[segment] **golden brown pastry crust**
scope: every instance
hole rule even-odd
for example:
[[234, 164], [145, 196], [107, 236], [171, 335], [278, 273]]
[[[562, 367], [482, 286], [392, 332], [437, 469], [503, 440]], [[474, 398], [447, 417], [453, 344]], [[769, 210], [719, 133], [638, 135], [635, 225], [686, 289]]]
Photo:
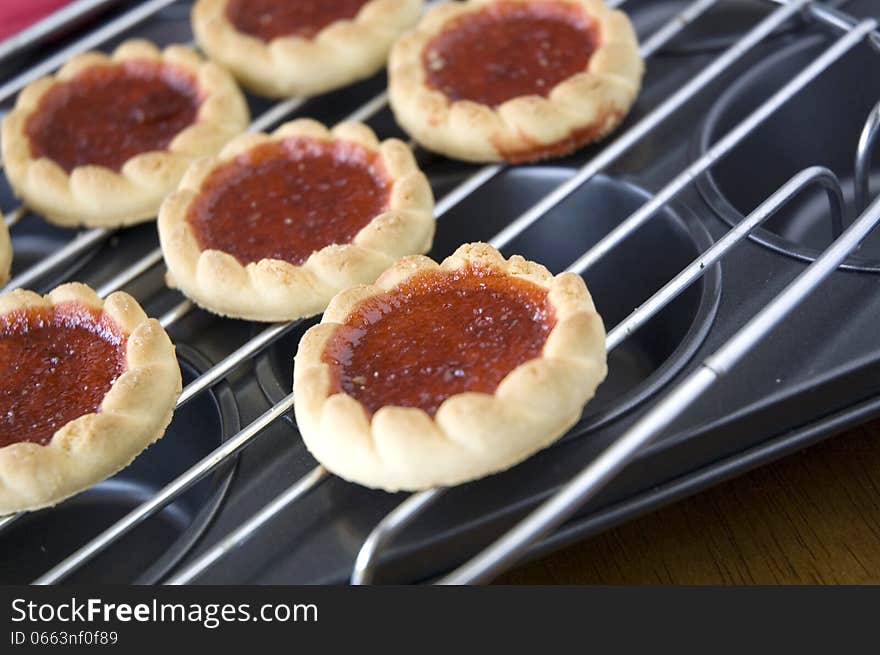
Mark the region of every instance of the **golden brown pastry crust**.
[[371, 76], [385, 65], [389, 49], [396, 38], [418, 19], [422, 4], [420, 0], [372, 0], [364, 5], [353, 20], [338, 20], [325, 27], [310, 40], [296, 36], [276, 38], [268, 43], [251, 35], [239, 32], [226, 16], [227, 0], [199, 0], [193, 8], [191, 23], [197, 41], [208, 55], [231, 71], [244, 86], [256, 93], [271, 97], [320, 94]]
[[[477, 11], [498, 0], [468, 0], [461, 3], [444, 3], [431, 10], [414, 29], [399, 39], [392, 49], [389, 61], [389, 100], [398, 123], [423, 147], [457, 159], [479, 162], [507, 161], [515, 163], [565, 154], [606, 135], [622, 121], [640, 90], [643, 67], [634, 30], [625, 13], [607, 8], [601, 0], [550, 0], [581, 6], [599, 25], [600, 41], [585, 70], [562, 81], [553, 88], [547, 97], [532, 95], [515, 97], [495, 107], [467, 100], [452, 101], [444, 94], [428, 85], [422, 59], [423, 50], [449, 20]], [[503, 0], [507, 2], [528, 3], [535, 0]]]
[[[169, 272], [169, 282], [205, 309], [222, 315], [259, 321], [293, 320], [320, 313], [335, 294], [353, 285], [371, 282], [399, 257], [429, 251], [435, 228], [431, 188], [408, 147], [395, 138], [380, 142], [368, 126], [357, 123], [341, 123], [331, 130], [311, 119], [300, 119], [285, 124], [271, 134], [244, 134], [231, 141], [218, 156], [197, 162], [186, 173], [179, 188], [161, 207], [158, 224], [161, 246]], [[329, 245], [315, 252], [301, 265], [274, 259], [264, 259], [244, 266], [232, 255], [216, 250], [202, 250], [186, 217], [205, 180], [214, 169], [244, 152], [265, 143], [298, 136], [330, 141], [334, 140], [354, 142], [379, 155], [391, 184], [388, 210], [374, 217], [355, 237], [351, 243]]]
[[[4, 119], [2, 125], [2, 152], [4, 164], [11, 186], [24, 203], [51, 222], [64, 226], [117, 227], [142, 222], [154, 218], [163, 199], [174, 190], [187, 167], [194, 160], [217, 152], [231, 137], [247, 128], [249, 114], [245, 100], [231, 76], [216, 64], [205, 61], [189, 48], [173, 45], [161, 51], [152, 43], [141, 40], [129, 40], [118, 46], [111, 56], [94, 51], [75, 56], [53, 76], [42, 78], [28, 85], [19, 95], [14, 109]], [[129, 159], [118, 172], [102, 166], [80, 166], [68, 173], [52, 160], [44, 157], [35, 160], [31, 154], [30, 141], [25, 130], [28, 119], [38, 108], [41, 97], [56, 84], [70, 79], [87, 68], [95, 66], [111, 66], [119, 62], [132, 59], [160, 61], [178, 67], [193, 76], [204, 96], [195, 123], [178, 133], [166, 150], [143, 153]]]
[[126, 371], [113, 382], [101, 405], [99, 412], [86, 414], [59, 428], [47, 445], [20, 442], [0, 448], [0, 515], [50, 506], [112, 475], [126, 466], [143, 450], [162, 436], [171, 419], [176, 400], [181, 390], [181, 376], [173, 344], [156, 319], [149, 319], [134, 299], [123, 292], [115, 292], [103, 301], [86, 285], [68, 282], [45, 296], [23, 290], [16, 290], [0, 296], [0, 315], [29, 307], [44, 307], [66, 302], [77, 302], [105, 313], [126, 336]]
[[[605, 331], [582, 278], [569, 272], [554, 276], [544, 267], [515, 255], [506, 261], [493, 247], [481, 243], [464, 245], [439, 265], [425, 256], [405, 257], [381, 275], [374, 285], [356, 287], [338, 294], [330, 303], [321, 322], [304, 334], [295, 358], [294, 389], [298, 427], [309, 450], [328, 470], [350, 481], [390, 491], [420, 489], [458, 484], [509, 468], [556, 440], [578, 420], [584, 406], [606, 374]], [[330, 394], [330, 366], [321, 359], [328, 340], [343, 321], [367, 298], [386, 292], [417, 273], [436, 269], [455, 270], [473, 263], [494, 267], [509, 275], [524, 278], [547, 289], [558, 320], [548, 336], [541, 356], [517, 367], [506, 376], [493, 394], [468, 392], [454, 395], [443, 402], [433, 418], [419, 408], [385, 406], [370, 417], [359, 402], [345, 393]]]
[[8, 282], [10, 278], [13, 253], [12, 244], [8, 229], [5, 223], [2, 212], [0, 212], [0, 286], [4, 285]]

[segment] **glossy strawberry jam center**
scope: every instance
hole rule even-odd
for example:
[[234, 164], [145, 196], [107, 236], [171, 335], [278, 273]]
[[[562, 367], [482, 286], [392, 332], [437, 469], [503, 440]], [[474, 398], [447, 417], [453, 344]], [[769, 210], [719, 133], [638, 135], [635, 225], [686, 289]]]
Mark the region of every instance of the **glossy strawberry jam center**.
[[227, 5], [226, 16], [238, 31], [249, 34], [267, 42], [279, 37], [297, 36], [309, 39], [335, 21], [354, 18], [367, 0], [232, 0]]
[[540, 355], [547, 337], [555, 322], [555, 313], [544, 289], [526, 280], [509, 276], [491, 268], [472, 266], [451, 272], [437, 271], [417, 275], [389, 292], [366, 300], [335, 332], [326, 345], [322, 358], [331, 368], [331, 393], [343, 392], [357, 399], [370, 414], [387, 405], [421, 408], [433, 416], [443, 401], [453, 395], [469, 391], [492, 393], [506, 375], [519, 365]]
[[306, 138], [292, 138], [264, 144], [248, 151], [214, 170], [203, 184], [201, 193], [193, 203], [187, 216], [201, 248], [219, 250], [235, 256], [242, 265], [268, 258], [300, 264], [312, 253], [328, 245], [349, 243], [365, 225], [388, 208], [390, 183], [378, 155], [353, 142], [328, 142]]
[[185, 72], [171, 66], [148, 61], [132, 60], [118, 65], [90, 67], [67, 81], [55, 85], [41, 98], [37, 110], [27, 121], [26, 129], [33, 157], [48, 157], [68, 172], [79, 166], [98, 165], [118, 171], [128, 159], [144, 152], [165, 150], [177, 134], [196, 121], [201, 99], [194, 79]]
[[33, 308], [0, 316], [0, 447], [19, 442], [48, 443], [56, 430], [80, 416], [97, 411], [115, 379], [125, 371], [125, 337], [107, 317], [77, 303], [66, 303], [50, 308]]
[[538, 1], [529, 3], [496, 2], [477, 12], [467, 13], [449, 21], [441, 32], [426, 45], [422, 55], [428, 84], [453, 100], [468, 100], [492, 106], [499, 105], [515, 97], [533, 95], [547, 96], [558, 83], [586, 69], [592, 55], [599, 45], [599, 30], [594, 21], [577, 6], [567, 3]]

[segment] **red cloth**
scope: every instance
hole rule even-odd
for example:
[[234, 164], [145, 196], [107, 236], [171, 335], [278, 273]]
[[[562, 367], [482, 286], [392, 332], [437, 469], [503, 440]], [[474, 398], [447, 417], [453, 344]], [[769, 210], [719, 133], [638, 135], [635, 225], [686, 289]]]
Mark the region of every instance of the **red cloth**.
[[68, 4], [69, 0], [0, 0], [0, 41], [20, 31], [50, 14], [63, 5]]

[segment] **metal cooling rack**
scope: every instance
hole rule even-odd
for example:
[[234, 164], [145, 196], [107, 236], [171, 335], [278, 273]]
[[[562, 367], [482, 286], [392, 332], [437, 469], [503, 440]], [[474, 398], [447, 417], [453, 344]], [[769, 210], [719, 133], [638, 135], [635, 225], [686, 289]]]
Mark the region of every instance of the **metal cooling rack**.
[[[440, 582], [456, 583], [485, 581], [522, 556], [529, 546], [561, 524], [627, 464], [636, 453], [738, 361], [850, 254], [880, 220], [880, 199], [867, 206], [870, 154], [880, 128], [880, 103], [866, 122], [856, 155], [856, 179], [860, 216], [842, 233], [845, 217], [842, 188], [833, 172], [814, 166], [797, 174], [608, 334], [607, 349], [613, 350], [718, 262], [757, 227], [809, 187], [820, 186], [828, 194], [830, 223], [837, 239], [818, 259], [697, 370], [675, 385], [656, 406], [561, 490], [497, 542]], [[567, 268], [582, 275], [665, 207], [678, 194], [734, 148], [787, 101], [858, 44], [869, 42], [880, 52], [880, 35], [876, 19], [858, 21], [832, 7], [807, 0], [766, 1], [776, 8], [693, 78], [607, 145], [562, 184], [508, 224], [489, 242], [500, 250], [592, 178], [608, 168], [786, 22], [798, 15], [827, 26], [838, 34], [837, 40], [630, 216]], [[37, 585], [59, 582], [251, 444], [265, 428], [292, 410], [295, 401], [291, 393], [153, 496], [36, 580]], [[318, 465], [218, 543], [167, 581], [171, 584], [190, 583], [236, 548], [285, 508], [298, 501], [331, 475]], [[125, 12], [0, 86], [0, 102], [8, 100], [30, 82], [53, 71], [75, 54], [95, 48], [146, 20], [176, 0], [151, 0]], [[355, 583], [371, 582], [379, 555], [405, 527], [429, 508], [446, 490], [436, 489], [412, 495], [377, 524], [358, 555], [351, 580]], [[187, 385], [178, 400], [178, 408], [213, 386], [298, 325], [300, 321], [270, 325]], [[66, 245], [11, 280], [2, 291], [31, 285], [110, 237], [114, 230], [95, 229], [82, 232]], [[647, 60], [720, 0], [695, 0], [643, 42], [639, 52]], [[439, 219], [508, 166], [485, 165], [436, 202], [435, 217]], [[120, 272], [96, 290], [102, 297], [127, 285], [162, 262], [161, 250], [156, 249]], [[309, 99], [292, 98], [277, 103], [254, 120], [249, 130], [262, 132], [295, 113]], [[100, 3], [96, 0], [78, 0], [64, 16], [56, 15], [32, 28], [32, 35], [44, 34]], [[347, 120], [367, 121], [388, 105], [384, 91], [353, 112]], [[164, 327], [174, 324], [193, 308], [185, 299], [159, 318]], [[11, 228], [27, 213], [22, 207], [7, 211], [6, 222]], [[22, 47], [20, 42], [0, 44], [0, 62]], [[10, 526], [21, 514], [0, 519], [0, 530]]]

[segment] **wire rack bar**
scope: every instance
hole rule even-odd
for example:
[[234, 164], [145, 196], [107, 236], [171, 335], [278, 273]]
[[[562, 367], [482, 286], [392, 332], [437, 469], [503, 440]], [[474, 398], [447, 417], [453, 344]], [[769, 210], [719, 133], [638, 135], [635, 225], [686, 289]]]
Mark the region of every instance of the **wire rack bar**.
[[374, 578], [379, 554], [388, 547], [399, 534], [431, 506], [446, 492], [447, 488], [438, 487], [413, 494], [387, 514], [370, 533], [358, 553], [351, 576], [351, 585], [362, 585], [371, 584]]
[[[857, 20], [851, 16], [834, 7], [827, 3], [811, 2], [805, 9], [805, 14], [810, 17], [839, 32], [844, 32], [850, 30], [856, 24]], [[868, 42], [880, 53], [880, 33], [876, 29], [868, 35]], [[777, 4], [783, 3], [788, 0], [769, 0], [769, 2]], [[841, 5], [846, 4], [850, 0], [837, 0], [836, 4]]]
[[250, 444], [259, 433], [293, 408], [293, 395], [290, 394], [233, 437], [227, 441], [161, 490], [149, 500], [138, 507], [87, 544], [72, 554], [34, 582], [39, 585], [52, 584], [59, 581], [106, 548], [143, 521], [157, 512], [234, 455]]
[[377, 95], [345, 119], [345, 120], [355, 122], [364, 122], [386, 107], [388, 103], [388, 95], [387, 91], [383, 91]]
[[611, 143], [594, 158], [579, 169], [577, 173], [509, 224], [491, 243], [498, 248], [504, 247], [590, 179], [613, 163], [696, 95], [701, 90], [740, 59], [751, 49], [803, 8], [809, 0], [794, 0], [775, 10], [695, 77]]
[[300, 108], [308, 99], [304, 97], [293, 97], [280, 102], [265, 112], [251, 123], [248, 129], [251, 132], [262, 132], [285, 118]]
[[19, 206], [4, 215], [4, 222], [7, 227], [11, 227], [18, 223], [27, 213], [27, 209], [22, 206]]
[[24, 516], [25, 512], [19, 512], [19, 513], [7, 515], [0, 518], [0, 531], [4, 530], [9, 527], [19, 519]]
[[106, 41], [111, 39], [170, 5], [177, 0], [152, 0], [136, 7], [105, 24], [100, 28], [84, 36], [32, 68], [18, 75], [0, 86], [0, 102], [4, 102], [30, 83], [37, 79], [54, 71], [72, 57], [95, 47]]
[[105, 297], [111, 293], [124, 287], [145, 272], [163, 260], [161, 249], [156, 249], [143, 258], [138, 261], [133, 265], [123, 270], [95, 290], [99, 297]]
[[[835, 174], [827, 168], [816, 166], [804, 170], [794, 176], [755, 210], [728, 232], [702, 255], [693, 262], [607, 334], [606, 346], [609, 351], [615, 348], [641, 327], [652, 317], [687, 288], [707, 270], [722, 258], [757, 227], [765, 222], [805, 189], [815, 185], [821, 187], [828, 197], [832, 222], [841, 221], [845, 210], [844, 195], [839, 181]], [[573, 265], [568, 270], [578, 272]]]
[[503, 170], [505, 166], [501, 164], [494, 164], [481, 167], [480, 169], [454, 188], [439, 201], [435, 204], [435, 214], [441, 214], [446, 213], [461, 202]]
[[168, 328], [190, 312], [194, 308], [194, 304], [189, 299], [184, 299], [177, 304], [161, 316], [159, 317], [158, 321], [163, 328]]
[[854, 168], [855, 204], [857, 213], [862, 211], [868, 206], [872, 155], [877, 138], [880, 133], [880, 102], [878, 102], [869, 114], [859, 140]]
[[869, 19], [861, 22], [839, 39], [797, 75], [717, 142], [703, 155], [684, 170], [648, 202], [621, 223], [580, 258], [573, 266], [573, 270], [585, 271], [610, 252], [648, 220], [700, 175], [728, 153], [758, 126], [797, 93], [839, 59], [864, 40], [867, 35], [877, 27], [876, 19]]
[[663, 47], [682, 31], [708, 10], [717, 4], [717, 0], [703, 0], [699, 2], [695, 2], [688, 6], [671, 21], [667, 22], [640, 46], [640, 54], [645, 58], [652, 55]]
[[294, 327], [295, 323], [277, 323], [265, 329], [198, 377], [183, 390], [178, 400], [177, 407], [182, 406], [223, 378], [243, 361], [251, 357], [274, 342]]
[[212, 565], [230, 552], [244, 543], [254, 531], [267, 522], [284, 508], [297, 501], [315, 488], [330, 475], [323, 467], [317, 466], [263, 508], [215, 546], [191, 564], [169, 579], [166, 584], [173, 585], [187, 584]]
[[880, 198], [877, 198], [869, 207], [828, 249], [718, 350], [703, 361], [701, 366], [675, 387], [639, 421], [558, 492], [514, 528], [472, 560], [440, 580], [440, 584], [466, 584], [486, 581], [516, 561], [528, 545], [546, 535], [570, 517], [623, 469], [643, 447], [655, 440], [668, 426], [740, 361], [829, 276], [876, 226], [880, 220]]
[[[807, 187], [817, 185], [824, 189], [828, 197], [831, 216], [842, 216], [845, 207], [843, 194], [837, 177], [828, 169], [821, 167], [811, 167], [797, 174], [723, 237], [609, 332], [606, 338], [606, 350], [611, 352], [698, 279], [713, 265], [719, 261], [757, 226], [763, 223]], [[357, 557], [351, 579], [352, 584], [369, 584], [373, 581], [381, 552], [414, 520], [446, 490], [439, 488], [414, 494], [386, 516], [368, 536]], [[569, 266], [569, 271], [580, 272]]]
[[75, 2], [54, 11], [49, 15], [41, 20], [0, 42], [0, 62], [30, 46], [35, 42], [51, 34], [90, 12], [110, 3], [114, 0], [76, 0]]
[[57, 251], [42, 260], [11, 280], [0, 291], [4, 293], [19, 288], [28, 287], [41, 278], [83, 252], [103, 241], [110, 236], [111, 231], [103, 228], [95, 228], [82, 233]]

